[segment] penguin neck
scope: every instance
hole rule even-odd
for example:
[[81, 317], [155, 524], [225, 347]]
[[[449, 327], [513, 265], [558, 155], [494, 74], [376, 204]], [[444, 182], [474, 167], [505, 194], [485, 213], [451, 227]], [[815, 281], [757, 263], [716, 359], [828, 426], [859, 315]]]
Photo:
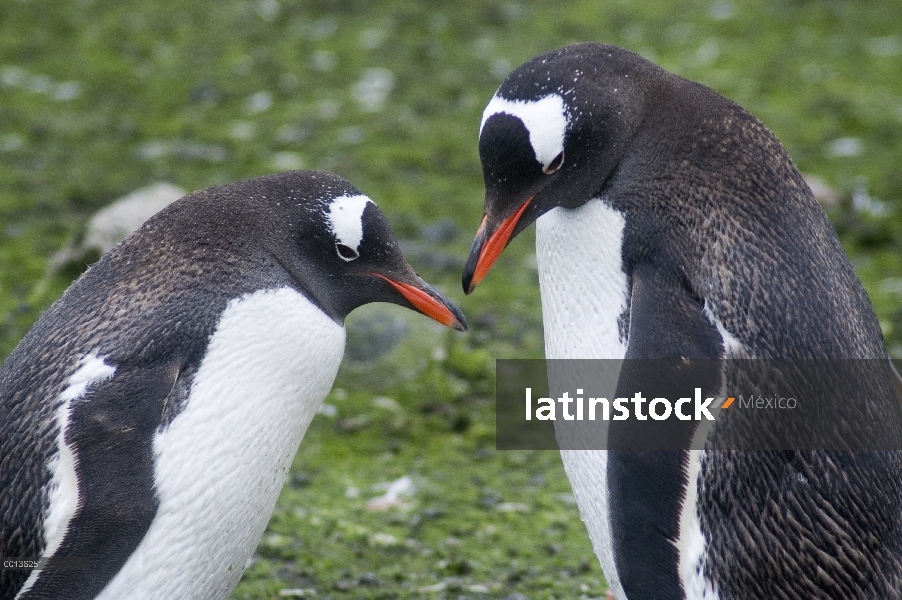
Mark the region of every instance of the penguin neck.
[[602, 199], [596, 198], [575, 209], [555, 208], [538, 219], [536, 245], [545, 338], [545, 358], [623, 359], [626, 353], [629, 295], [628, 278], [624, 271], [621, 251], [625, 225], [624, 215], [606, 204]]

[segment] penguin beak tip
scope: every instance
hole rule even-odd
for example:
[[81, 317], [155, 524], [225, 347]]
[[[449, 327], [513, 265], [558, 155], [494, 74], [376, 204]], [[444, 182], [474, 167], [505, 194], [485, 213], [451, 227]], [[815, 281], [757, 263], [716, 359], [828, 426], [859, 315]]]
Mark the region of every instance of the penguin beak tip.
[[453, 320], [444, 324], [460, 332], [468, 332], [468, 323], [462, 311], [454, 304], [449, 301], [445, 301], [448, 302], [446, 306], [453, 317]]
[[472, 274], [468, 274], [463, 277], [462, 283], [462, 287], [465, 295], [470, 295], [474, 291], [478, 284], [473, 279]]
[[490, 231], [488, 223], [488, 217], [484, 215], [477, 233], [466, 264], [462, 281], [465, 294], [469, 295], [487, 274], [510, 240], [518, 223], [535, 196], [529, 196], [516, 211], [501, 222], [497, 229]]
[[370, 273], [388, 282], [393, 287], [417, 310], [425, 315], [446, 326], [462, 332], [467, 331], [467, 322], [461, 310], [429, 284], [419, 279], [416, 283], [404, 283], [390, 278], [378, 273]]

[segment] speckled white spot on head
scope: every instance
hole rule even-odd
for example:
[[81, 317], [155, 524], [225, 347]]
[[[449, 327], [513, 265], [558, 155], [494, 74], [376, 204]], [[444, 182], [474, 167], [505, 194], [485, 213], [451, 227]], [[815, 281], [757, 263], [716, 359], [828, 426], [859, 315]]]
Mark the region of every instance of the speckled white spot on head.
[[358, 251], [363, 235], [363, 227], [362, 223], [363, 213], [367, 204], [373, 201], [366, 196], [362, 195], [344, 196], [336, 198], [330, 203], [326, 214], [330, 228], [337, 242]]
[[563, 98], [557, 94], [550, 94], [538, 100], [532, 101], [509, 100], [497, 95], [493, 97], [484, 111], [480, 129], [480, 135], [488, 119], [495, 114], [506, 114], [520, 119], [529, 133], [530, 142], [538, 162], [542, 164], [543, 169], [548, 167], [551, 163], [564, 149], [564, 139], [569, 119]]

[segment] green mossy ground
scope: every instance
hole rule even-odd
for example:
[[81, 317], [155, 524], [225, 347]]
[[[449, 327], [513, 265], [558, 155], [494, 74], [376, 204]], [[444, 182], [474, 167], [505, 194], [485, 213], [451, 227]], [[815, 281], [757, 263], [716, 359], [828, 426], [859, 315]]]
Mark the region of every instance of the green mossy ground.
[[[482, 186], [476, 143], [481, 110], [509, 70], [542, 51], [577, 41], [601, 41], [626, 46], [683, 76], [705, 83], [748, 108], [775, 131], [805, 174], [814, 174], [838, 190], [841, 200], [827, 211], [875, 304], [892, 354], [902, 358], [902, 72], [902, 1], [818, 2], [807, 0], [643, 2], [355, 1], [90, 1], [6, 0], [0, 4], [0, 348], [6, 354], [79, 271], [45, 276], [48, 257], [79, 233], [89, 215], [126, 192], [163, 179], [190, 190], [292, 168], [328, 169], [343, 175], [378, 202], [410, 249], [410, 260], [423, 276], [461, 304], [473, 327], [468, 335], [443, 330], [394, 306], [367, 309], [349, 319], [350, 341], [365, 358], [376, 328], [399, 319], [400, 344], [376, 358], [347, 361], [327, 401], [338, 412], [314, 420], [253, 564], [234, 593], [234, 598], [275, 598], [281, 590], [299, 589], [318, 598], [571, 598], [603, 596], [605, 586], [556, 453], [494, 451], [494, 358], [542, 356], [542, 333], [531, 229], [513, 243], [475, 295], [463, 297], [459, 271], [481, 214]], [[381, 493], [375, 486], [408, 475], [417, 489], [404, 506], [381, 512], [366, 510], [365, 501]], [[382, 107], [362, 103], [361, 81], [391, 87]]]

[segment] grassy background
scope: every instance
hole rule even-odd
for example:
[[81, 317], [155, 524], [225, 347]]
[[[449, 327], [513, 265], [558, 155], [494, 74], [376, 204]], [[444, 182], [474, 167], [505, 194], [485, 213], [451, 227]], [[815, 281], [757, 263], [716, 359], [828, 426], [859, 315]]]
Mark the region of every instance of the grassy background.
[[[315, 419], [254, 562], [235, 592], [235, 598], [272, 598], [288, 588], [321, 598], [559, 598], [601, 597], [605, 586], [555, 452], [494, 452], [493, 357], [541, 357], [542, 333], [531, 229], [513, 244], [472, 298], [460, 293], [460, 271], [481, 213], [482, 185], [476, 145], [481, 110], [509, 70], [540, 52], [576, 41], [603, 41], [631, 48], [680, 75], [703, 82], [748, 108], [776, 132], [804, 173], [816, 175], [839, 191], [840, 201], [828, 211], [877, 309], [892, 354], [902, 358], [902, 213], [902, 1], [859, 2], [788, 0], [645, 2], [583, 0], [570, 2], [309, 0], [200, 1], [75, 0], [50, 4], [33, 0], [3, 0], [0, 4], [0, 348], [6, 354], [78, 272], [45, 275], [48, 257], [78, 234], [90, 214], [129, 191], [162, 179], [191, 190], [291, 168], [329, 169], [345, 177], [381, 204], [421, 274], [459, 302], [473, 324], [471, 334], [455, 334], [395, 307], [370, 307], [349, 318], [349, 357], [327, 402], [336, 412]], [[417, 491], [401, 507], [381, 512], [366, 510], [366, 500], [380, 494], [378, 485], [409, 475]]]

